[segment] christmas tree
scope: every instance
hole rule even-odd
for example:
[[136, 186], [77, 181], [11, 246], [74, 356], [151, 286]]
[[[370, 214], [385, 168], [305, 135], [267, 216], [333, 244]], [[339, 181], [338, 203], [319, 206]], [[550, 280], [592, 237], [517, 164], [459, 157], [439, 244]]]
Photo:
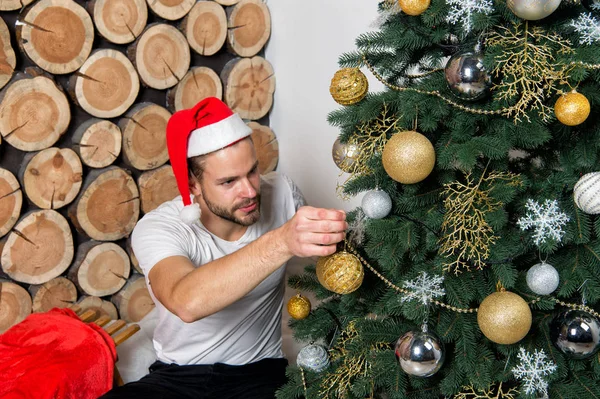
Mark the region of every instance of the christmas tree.
[[[342, 107], [330, 113], [329, 122], [340, 130], [332, 158], [350, 177], [339, 187], [339, 195], [350, 196], [365, 192], [361, 207], [349, 213], [348, 237], [337, 253], [322, 259], [288, 282], [300, 294], [288, 302], [295, 338], [309, 343], [298, 353], [298, 365], [288, 368], [289, 381], [278, 393], [278, 399], [357, 398], [600, 398], [600, 315], [595, 309], [600, 299], [600, 217], [600, 174], [597, 170], [600, 147], [600, 5], [591, 0], [431, 0], [390, 0], [380, 3], [378, 29], [357, 37], [356, 51], [342, 55], [329, 91]], [[382, 92], [369, 92], [364, 70], [386, 86]], [[304, 293], [313, 292], [320, 301], [311, 309]]]

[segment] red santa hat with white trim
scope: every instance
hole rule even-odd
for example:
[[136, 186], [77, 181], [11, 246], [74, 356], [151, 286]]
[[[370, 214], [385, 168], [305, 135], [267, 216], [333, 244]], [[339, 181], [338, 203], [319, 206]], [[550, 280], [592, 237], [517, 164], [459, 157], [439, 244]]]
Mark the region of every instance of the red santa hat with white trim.
[[252, 133], [252, 129], [245, 124], [238, 114], [233, 113], [227, 105], [217, 98], [211, 97], [202, 100], [192, 108], [179, 111], [172, 115], [167, 124], [166, 131], [168, 152], [172, 168], [184, 206], [179, 217], [187, 224], [192, 224], [198, 221], [200, 217], [200, 209], [197, 203], [192, 204], [190, 198], [188, 163], [187, 159], [193, 157], [210, 153], [227, 147], [243, 139]]

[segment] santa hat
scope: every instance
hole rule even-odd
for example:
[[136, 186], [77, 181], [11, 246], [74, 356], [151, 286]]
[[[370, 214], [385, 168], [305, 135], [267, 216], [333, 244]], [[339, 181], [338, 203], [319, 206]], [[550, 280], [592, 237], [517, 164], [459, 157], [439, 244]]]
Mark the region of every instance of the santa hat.
[[187, 158], [193, 157], [210, 153], [226, 147], [235, 143], [250, 135], [253, 131], [243, 121], [238, 114], [234, 114], [225, 103], [214, 97], [210, 97], [201, 101], [193, 108], [179, 111], [172, 115], [168, 122], [166, 129], [166, 138], [171, 165], [184, 206], [180, 214], [181, 219], [187, 224], [192, 224], [200, 219], [200, 210], [198, 204], [191, 204], [190, 196]]

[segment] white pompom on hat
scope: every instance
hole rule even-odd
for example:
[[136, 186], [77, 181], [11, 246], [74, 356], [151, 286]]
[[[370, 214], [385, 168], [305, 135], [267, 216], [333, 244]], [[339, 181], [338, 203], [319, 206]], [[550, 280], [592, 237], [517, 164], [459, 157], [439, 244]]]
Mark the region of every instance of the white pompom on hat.
[[188, 166], [187, 159], [193, 157], [210, 153], [227, 147], [243, 139], [252, 133], [252, 129], [248, 127], [238, 115], [234, 113], [227, 105], [217, 98], [209, 97], [202, 100], [193, 108], [179, 111], [172, 115], [168, 122], [166, 130], [167, 145], [172, 168], [184, 206], [179, 217], [187, 224], [192, 224], [198, 221], [200, 217], [199, 204], [192, 204], [190, 198]]

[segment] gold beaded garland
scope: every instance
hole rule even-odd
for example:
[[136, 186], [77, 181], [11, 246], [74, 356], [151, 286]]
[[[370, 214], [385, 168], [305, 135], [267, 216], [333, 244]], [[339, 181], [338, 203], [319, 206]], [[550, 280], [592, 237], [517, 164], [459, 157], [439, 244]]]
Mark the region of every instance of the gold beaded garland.
[[413, 16], [417, 16], [421, 14], [427, 10], [430, 4], [430, 0], [398, 0], [398, 3], [402, 11], [407, 14]]
[[364, 269], [359, 259], [355, 256], [345, 251], [343, 251], [328, 256], [319, 258], [316, 265], [316, 272], [319, 282], [327, 289], [339, 294], [347, 294], [352, 292], [359, 288], [362, 283], [364, 276]]
[[493, 342], [500, 344], [513, 344], [519, 341], [525, 337], [529, 331], [532, 323], [532, 313], [526, 301], [521, 297], [514, 293], [506, 291], [500, 291], [487, 296], [480, 305], [478, 311], [477, 319], [479, 327], [484, 335]]
[[591, 109], [588, 99], [584, 95], [574, 91], [561, 95], [555, 104], [554, 110], [557, 118], [560, 122], [568, 126], [575, 126], [584, 122], [589, 116]]
[[337, 71], [332, 78], [330, 86], [330, 93], [336, 102], [342, 105], [351, 105], [357, 103], [365, 97], [368, 91], [368, 81], [365, 75], [357, 68], [344, 68]]
[[291, 317], [297, 320], [305, 319], [310, 313], [311, 309], [311, 303], [308, 298], [298, 293], [288, 301], [287, 306], [287, 310]]
[[413, 184], [424, 180], [433, 170], [435, 163], [435, 151], [433, 146], [429, 140], [421, 134], [415, 131], [404, 131], [396, 134], [389, 139], [384, 148], [382, 156], [382, 160], [384, 168], [388, 175], [394, 180], [404, 184]]

